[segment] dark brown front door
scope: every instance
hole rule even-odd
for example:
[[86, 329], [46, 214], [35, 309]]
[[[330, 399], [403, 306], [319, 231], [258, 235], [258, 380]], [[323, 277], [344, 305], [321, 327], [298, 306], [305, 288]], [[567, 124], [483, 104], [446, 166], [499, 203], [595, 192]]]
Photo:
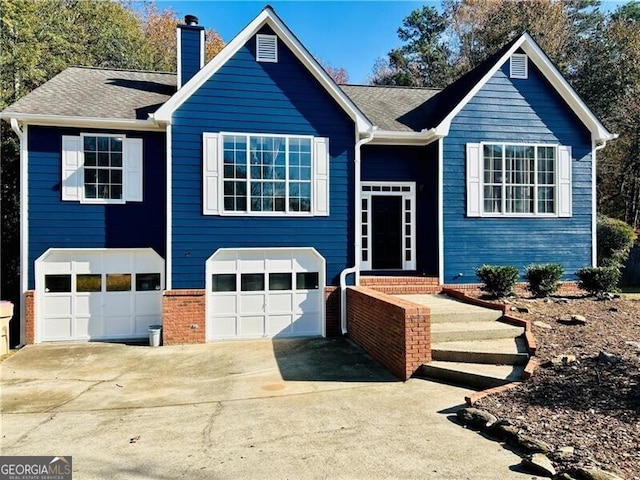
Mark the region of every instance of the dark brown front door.
[[372, 269], [402, 269], [402, 196], [372, 196], [372, 240], [373, 238], [372, 265]]

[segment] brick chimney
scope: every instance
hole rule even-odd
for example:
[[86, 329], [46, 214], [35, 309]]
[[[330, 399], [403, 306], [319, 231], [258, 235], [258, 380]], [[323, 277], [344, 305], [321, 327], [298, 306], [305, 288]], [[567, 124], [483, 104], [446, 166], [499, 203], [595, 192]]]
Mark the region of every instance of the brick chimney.
[[198, 18], [193, 15], [186, 15], [184, 19], [185, 23], [177, 26], [177, 74], [178, 90], [186, 83], [204, 66], [205, 54], [205, 31], [204, 27], [198, 25]]

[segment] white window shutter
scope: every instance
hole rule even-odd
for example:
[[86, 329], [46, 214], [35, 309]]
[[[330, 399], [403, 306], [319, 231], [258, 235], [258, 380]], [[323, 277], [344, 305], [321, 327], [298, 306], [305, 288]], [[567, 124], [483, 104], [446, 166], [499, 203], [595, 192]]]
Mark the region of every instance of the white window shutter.
[[314, 165], [313, 212], [315, 216], [329, 216], [329, 210], [329, 138], [314, 138], [314, 157], [313, 161]]
[[219, 180], [220, 172], [219, 161], [219, 134], [215, 133], [203, 133], [203, 215], [216, 215], [220, 213]]
[[467, 182], [467, 187], [466, 191], [467, 199], [467, 217], [480, 217], [482, 213], [482, 165], [481, 144], [470, 143], [466, 145], [467, 166], [466, 170]]
[[124, 200], [128, 202], [143, 202], [143, 140], [139, 138], [125, 138], [123, 142], [124, 156]]
[[63, 201], [81, 201], [81, 190], [83, 186], [81, 158], [81, 146], [82, 138], [79, 136], [62, 136], [62, 164], [61, 187]]
[[572, 169], [572, 152], [570, 146], [558, 146], [558, 206], [558, 217], [572, 217], [572, 187], [571, 183]]

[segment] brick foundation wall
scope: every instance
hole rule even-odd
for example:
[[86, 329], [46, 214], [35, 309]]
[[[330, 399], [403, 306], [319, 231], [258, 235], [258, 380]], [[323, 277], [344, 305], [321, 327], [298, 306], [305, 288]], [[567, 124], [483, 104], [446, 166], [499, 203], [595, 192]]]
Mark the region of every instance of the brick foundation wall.
[[329, 286], [325, 288], [325, 327], [326, 337], [338, 337], [342, 335], [341, 326], [341, 318], [340, 314], [341, 306], [341, 290], [339, 287]]
[[365, 287], [350, 287], [347, 291], [348, 312], [347, 310], [349, 336], [370, 355], [402, 380], [407, 380], [422, 364], [431, 361], [430, 311], [428, 307], [414, 304]]
[[24, 293], [25, 297], [25, 310], [24, 314], [25, 322], [25, 344], [29, 345], [35, 343], [35, 291], [28, 291]]
[[[481, 289], [482, 284], [447, 284], [441, 286], [445, 289], [449, 289], [463, 292], [469, 295], [478, 295], [484, 293]], [[586, 293], [585, 291], [578, 289], [578, 282], [562, 282], [556, 294], [560, 296], [581, 295]], [[527, 287], [527, 283], [518, 283], [513, 291], [518, 295], [528, 297], [530, 293]]]
[[205, 292], [205, 290], [171, 290], [163, 292], [163, 320], [162, 341], [164, 345], [168, 345], [202, 343], [206, 342]]

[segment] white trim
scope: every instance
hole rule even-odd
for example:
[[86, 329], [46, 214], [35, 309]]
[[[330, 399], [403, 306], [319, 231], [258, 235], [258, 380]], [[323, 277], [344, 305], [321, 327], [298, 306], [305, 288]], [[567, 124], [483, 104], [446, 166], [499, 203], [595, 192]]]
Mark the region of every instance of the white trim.
[[446, 136], [448, 132], [453, 119], [517, 50], [521, 48], [528, 56], [583, 123], [591, 132], [592, 140], [599, 142], [613, 139], [618, 136], [608, 131], [590, 110], [534, 41], [526, 32], [513, 44], [483, 77], [467, 94], [458, 104], [441, 122], [435, 130]]
[[20, 345], [26, 345], [26, 306], [25, 295], [28, 290], [29, 280], [28, 272], [29, 244], [28, 191], [28, 125], [24, 125], [21, 131], [17, 120], [12, 119], [11, 124], [12, 128], [20, 140], [20, 228], [19, 232], [20, 252], [19, 266], [20, 276], [20, 296], [19, 300], [20, 310]]
[[166, 182], [165, 186], [166, 192], [166, 219], [165, 272], [165, 284], [166, 290], [172, 290], [172, 126], [168, 124], [166, 134]]
[[443, 169], [444, 165], [444, 142], [441, 137], [438, 141], [438, 193], [437, 197], [438, 219], [438, 276], [440, 285], [444, 285], [444, 204], [444, 173]]
[[326, 72], [270, 7], [267, 7], [253, 20], [220, 52], [202, 69], [195, 75], [161, 107], [155, 113], [154, 118], [161, 122], [170, 122], [174, 111], [178, 108], [212, 76], [265, 25], [269, 25], [281, 41], [285, 44], [327, 91], [341, 107], [357, 124], [360, 131], [367, 131], [372, 127], [371, 123], [352, 101], [335, 83]]
[[151, 119], [143, 120], [133, 119], [111, 118], [85, 117], [74, 117], [54, 115], [31, 114], [9, 113], [0, 113], [0, 118], [9, 121], [13, 119], [23, 124], [49, 126], [85, 128], [118, 129], [153, 131], [164, 131], [165, 127], [157, 123]]
[[[372, 199], [376, 196], [391, 196], [402, 197], [402, 219], [401, 236], [402, 266], [399, 270], [412, 271], [416, 269], [416, 232], [417, 228], [416, 221], [416, 182], [373, 182], [363, 181], [361, 185], [360, 194], [357, 199], [361, 209], [360, 214], [364, 213], [362, 206], [362, 200], [367, 199], [367, 214], [366, 235], [363, 234], [364, 226], [361, 222], [360, 228], [356, 233], [360, 238], [360, 253], [358, 257], [361, 270], [374, 270], [372, 266], [372, 256], [373, 252], [372, 243], [373, 224], [372, 213]], [[410, 213], [410, 220], [411, 232], [409, 236], [410, 242], [410, 251], [411, 260], [406, 260], [406, 242], [407, 238], [406, 231], [406, 213]], [[368, 240], [367, 247], [367, 260], [363, 260], [363, 240], [364, 235]], [[406, 205], [406, 200], [410, 201], [411, 208], [407, 212]]]
[[597, 267], [597, 254], [598, 250], [597, 237], [597, 186], [596, 182], [597, 156], [597, 152], [606, 146], [606, 141], [596, 146], [595, 142], [592, 142], [592, 151], [591, 155], [592, 163], [591, 170], [592, 168], [591, 179], [592, 183], [591, 187], [592, 191], [592, 207], [591, 211], [592, 217], [592, 256], [592, 266]]
[[[444, 136], [434, 129], [424, 130], [420, 132], [398, 131], [380, 130], [376, 128], [374, 137], [371, 142], [372, 145], [389, 145], [396, 146], [400, 145], [413, 146], [425, 146], [438, 140]], [[365, 132], [358, 135], [362, 138], [366, 138], [370, 136], [370, 132]]]
[[206, 41], [205, 30], [204, 28], [200, 30], [200, 61], [199, 68], [201, 69], [204, 67], [206, 59]]

